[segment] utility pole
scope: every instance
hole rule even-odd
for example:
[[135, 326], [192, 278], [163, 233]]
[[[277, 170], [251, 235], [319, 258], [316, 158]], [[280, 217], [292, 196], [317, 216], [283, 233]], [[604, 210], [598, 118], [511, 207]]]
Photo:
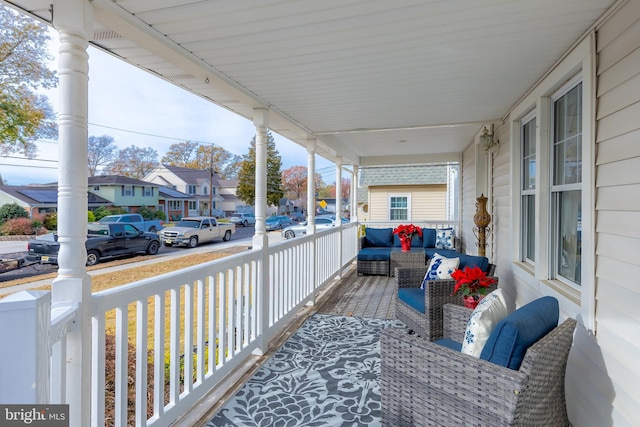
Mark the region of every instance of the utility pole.
[[211, 145], [210, 156], [210, 179], [209, 200], [209, 216], [212, 217], [213, 215], [213, 177], [214, 173], [213, 164], [213, 149], [214, 147], [212, 143]]

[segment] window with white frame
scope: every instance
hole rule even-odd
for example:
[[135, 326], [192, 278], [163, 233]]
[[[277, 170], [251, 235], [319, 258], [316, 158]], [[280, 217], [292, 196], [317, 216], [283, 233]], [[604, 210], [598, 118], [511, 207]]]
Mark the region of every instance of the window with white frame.
[[396, 220], [400, 221], [409, 219], [409, 195], [389, 195], [389, 219], [393, 221]]
[[133, 196], [133, 187], [130, 185], [125, 185], [123, 188], [123, 196]]
[[521, 151], [521, 208], [520, 212], [521, 216], [521, 261], [531, 264], [535, 264], [535, 246], [536, 242], [535, 209], [536, 171], [536, 118], [533, 112], [520, 121]]
[[196, 201], [189, 201], [188, 204], [188, 209], [191, 211], [193, 211], [197, 209], [197, 205]]
[[187, 193], [192, 195], [195, 194], [196, 194], [196, 185], [188, 185], [187, 189]]
[[578, 82], [553, 95], [551, 109], [551, 167], [550, 174], [551, 191], [550, 208], [551, 248], [550, 257], [551, 277], [575, 285], [581, 285], [582, 204], [582, 83]]
[[177, 200], [169, 200], [168, 204], [169, 208], [169, 210], [180, 210], [181, 208], [181, 202]]
[[152, 187], [147, 186], [143, 186], [142, 191], [143, 189], [143, 196], [146, 197], [150, 197], [154, 194], [153, 193]]

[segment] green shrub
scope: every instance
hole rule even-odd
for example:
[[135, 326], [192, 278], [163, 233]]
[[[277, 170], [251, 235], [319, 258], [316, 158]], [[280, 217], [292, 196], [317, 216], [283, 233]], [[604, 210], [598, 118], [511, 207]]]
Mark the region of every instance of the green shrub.
[[48, 229], [49, 230], [57, 230], [57, 213], [55, 212], [51, 212], [46, 214], [44, 221], [44, 227]]
[[93, 210], [95, 221], [97, 221], [106, 216], [111, 214], [111, 212], [106, 207], [102, 206], [101, 206]]
[[28, 213], [23, 207], [16, 203], [9, 203], [11, 204], [6, 204], [0, 207], [0, 224], [4, 223], [8, 220], [18, 218], [28, 218]]
[[95, 222], [96, 220], [95, 215], [92, 211], [88, 211], [88, 222]]
[[157, 210], [154, 214], [154, 219], [165, 220], [166, 220], [166, 214], [162, 211]]
[[113, 207], [109, 209], [108, 208], [109, 214], [110, 215], [116, 215], [127, 214], [128, 212], [124, 209], [120, 207]]
[[137, 213], [141, 215], [142, 216], [144, 220], [150, 220], [154, 218], [154, 211], [149, 208], [150, 207], [145, 206], [141, 206], [138, 210]]

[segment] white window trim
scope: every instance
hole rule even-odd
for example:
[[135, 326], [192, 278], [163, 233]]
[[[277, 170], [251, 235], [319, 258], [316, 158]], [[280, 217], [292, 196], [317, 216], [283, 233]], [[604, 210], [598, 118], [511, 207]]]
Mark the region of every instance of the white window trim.
[[407, 220], [405, 221], [411, 221], [412, 219], [411, 210], [412, 212], [411, 206], [412, 202], [411, 197], [411, 193], [396, 193], [390, 194], [392, 193], [388, 194], [387, 203], [387, 218], [390, 222], [391, 220], [390, 216], [391, 206], [391, 198], [398, 197], [406, 197], [407, 199]]
[[[524, 190], [522, 187], [524, 170], [523, 172], [520, 168], [519, 173], [518, 188], [520, 193], [519, 202], [520, 214], [518, 217], [520, 225], [519, 231], [521, 238], [524, 233], [524, 230], [522, 206], [522, 200], [525, 195], [533, 195], [535, 204], [537, 204], [536, 192], [538, 187], [537, 179], [533, 190]], [[535, 119], [536, 121], [536, 128], [538, 128], [538, 118], [536, 109], [535, 108], [519, 120], [519, 146], [520, 154], [519, 167], [522, 168], [523, 158], [521, 148], [522, 150], [522, 131], [524, 126]], [[526, 257], [524, 243], [520, 239], [519, 250], [520, 253], [519, 260], [535, 269], [536, 261]], [[539, 168], [537, 146], [537, 136], [535, 137], [536, 147], [536, 153], [535, 157], [536, 161], [536, 180], [537, 178], [537, 171]], [[536, 252], [535, 247], [533, 252]]]
[[[514, 218], [521, 218], [520, 163], [521, 153], [520, 120], [534, 107], [537, 115], [536, 146], [537, 165], [536, 174], [536, 226], [538, 238], [536, 245], [536, 265], [532, 267], [520, 262], [520, 252], [515, 250], [512, 259], [517, 286], [527, 286], [531, 290], [517, 294], [529, 295], [533, 292], [542, 295], [551, 295], [558, 299], [563, 315], [575, 318], [588, 330], [596, 333], [595, 312], [595, 190], [595, 100], [596, 96], [595, 61], [595, 35], [591, 32], [526, 95], [510, 113], [511, 133], [511, 153], [512, 175], [511, 197]], [[550, 110], [551, 96], [579, 74], [582, 81], [582, 229], [582, 255], [581, 286], [577, 289], [559, 281], [549, 279], [549, 258], [550, 172]], [[511, 223], [512, 244], [514, 248], [521, 248], [520, 220]]]

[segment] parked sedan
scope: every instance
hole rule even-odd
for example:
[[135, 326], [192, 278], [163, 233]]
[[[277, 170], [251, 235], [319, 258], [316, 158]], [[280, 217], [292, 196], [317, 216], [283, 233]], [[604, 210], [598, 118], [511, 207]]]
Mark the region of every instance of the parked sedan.
[[283, 215], [277, 216], [272, 216], [266, 219], [265, 223], [266, 231], [271, 231], [275, 230], [282, 229], [292, 224], [292, 220], [288, 217]]
[[[305, 235], [308, 222], [305, 221], [297, 225], [293, 225], [285, 228], [282, 232], [282, 236], [287, 239], [290, 239], [301, 235]], [[335, 226], [335, 221], [329, 218], [315, 218], [316, 231], [320, 231], [324, 230], [329, 229]]]

